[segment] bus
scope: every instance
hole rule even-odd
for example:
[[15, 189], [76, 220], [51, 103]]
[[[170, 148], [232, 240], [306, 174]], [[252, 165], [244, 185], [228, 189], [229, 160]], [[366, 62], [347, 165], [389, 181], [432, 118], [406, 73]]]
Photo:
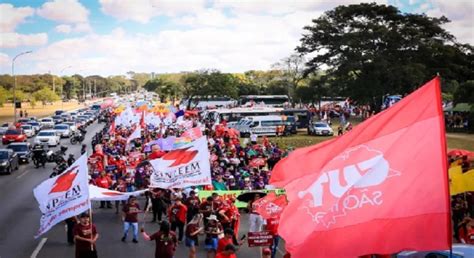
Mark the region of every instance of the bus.
[[[197, 108], [202, 110], [205, 109], [211, 108], [228, 107], [236, 106], [237, 105], [237, 101], [236, 100], [226, 96], [218, 96], [220, 97], [214, 96], [195, 96], [191, 98], [192, 99], [188, 98], [184, 99], [180, 104], [181, 109], [182, 108], [187, 108], [189, 105], [193, 110], [193, 108]], [[191, 101], [191, 104], [188, 103]]]
[[257, 106], [261, 105], [271, 107], [283, 107], [289, 103], [290, 101], [289, 97], [286, 95], [242, 95], [239, 99], [239, 105], [242, 106]]
[[228, 126], [231, 127], [235, 125], [239, 120], [245, 117], [254, 116], [281, 115], [282, 108], [258, 107], [256, 108], [243, 108], [223, 109], [219, 109], [209, 110], [204, 113], [204, 118], [215, 121], [216, 123], [220, 123], [224, 120], [226, 121]]
[[306, 109], [285, 109], [281, 111], [281, 114], [285, 116], [291, 116], [295, 118], [296, 122], [296, 126], [298, 129], [301, 128], [307, 128], [310, 120], [311, 120], [311, 113]]

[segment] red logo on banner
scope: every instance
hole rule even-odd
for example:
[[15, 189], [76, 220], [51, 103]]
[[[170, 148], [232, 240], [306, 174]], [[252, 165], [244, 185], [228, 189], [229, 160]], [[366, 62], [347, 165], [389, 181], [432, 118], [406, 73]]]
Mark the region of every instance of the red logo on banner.
[[181, 164], [185, 164], [189, 162], [198, 154], [198, 150], [188, 151], [189, 147], [187, 148], [173, 150], [169, 152], [162, 157], [163, 160], [174, 160], [174, 162], [168, 167], [172, 167], [177, 166]]
[[78, 168], [80, 166], [75, 166], [68, 171], [59, 176], [56, 180], [53, 187], [49, 193], [49, 194], [58, 192], [62, 192], [66, 191], [70, 189], [77, 175], [78, 170], [74, 172], [74, 170]]

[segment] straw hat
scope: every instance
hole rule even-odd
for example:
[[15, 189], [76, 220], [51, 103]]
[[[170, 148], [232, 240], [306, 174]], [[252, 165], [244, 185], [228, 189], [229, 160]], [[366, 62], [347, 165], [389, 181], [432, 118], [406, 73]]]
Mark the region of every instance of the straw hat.
[[217, 219], [217, 216], [215, 215], [211, 215], [206, 219], [211, 220], [219, 221]]

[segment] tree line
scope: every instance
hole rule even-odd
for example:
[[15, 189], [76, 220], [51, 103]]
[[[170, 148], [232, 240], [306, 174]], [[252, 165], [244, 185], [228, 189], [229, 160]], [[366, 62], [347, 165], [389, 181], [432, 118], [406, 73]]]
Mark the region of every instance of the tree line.
[[[226, 73], [213, 69], [167, 74], [128, 73], [122, 76], [101, 77], [97, 75], [85, 77], [78, 75], [59, 77], [47, 74], [43, 75], [17, 76], [17, 95], [26, 99], [41, 99], [37, 91], [49, 91], [58, 96], [62, 87], [64, 99], [104, 96], [111, 92], [126, 94], [141, 88], [158, 93], [162, 99], [174, 100], [185, 97], [202, 96], [227, 96], [236, 98], [241, 95], [275, 95], [286, 94], [290, 96], [293, 102], [315, 103], [324, 96], [333, 97], [338, 96], [347, 97], [360, 104], [369, 104], [376, 109], [380, 107], [383, 96], [389, 94], [408, 94], [437, 74], [443, 79], [443, 98], [449, 101], [474, 103], [473, 45], [459, 43], [454, 36], [441, 27], [450, 21], [445, 17], [429, 17], [423, 14], [402, 13], [395, 6], [368, 4], [341, 5], [312, 20], [305, 28], [299, 45], [295, 47], [295, 52], [289, 56], [278, 61], [267, 71], [249, 71], [242, 73]], [[0, 79], [0, 91], [11, 92], [13, 79], [10, 75], [2, 75]], [[8, 94], [1, 94], [0, 104], [11, 99]]]

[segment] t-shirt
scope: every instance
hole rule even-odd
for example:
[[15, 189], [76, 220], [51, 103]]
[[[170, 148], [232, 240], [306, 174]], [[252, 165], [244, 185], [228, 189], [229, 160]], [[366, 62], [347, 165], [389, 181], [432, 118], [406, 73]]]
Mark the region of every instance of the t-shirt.
[[[216, 231], [222, 232], [222, 225], [219, 223], [214, 224], [208, 223], [206, 227], [205, 228], [205, 232], [218, 232]], [[206, 238], [217, 238], [219, 233], [218, 234], [214, 233], [206, 233]]]
[[170, 207], [169, 214], [170, 220], [173, 221], [179, 220], [180, 221], [184, 223], [186, 222], [186, 218], [187, 208], [185, 205], [181, 204], [174, 204], [174, 205]]
[[[95, 225], [88, 224], [90, 225], [85, 226], [81, 224], [76, 224], [73, 229], [73, 232], [74, 236], [78, 236], [89, 239], [93, 238], [97, 233]], [[76, 239], [75, 246], [76, 244], [76, 251], [86, 251], [91, 250], [91, 243], [83, 240]], [[96, 250], [95, 247], [95, 243], [94, 246], [94, 250]], [[92, 232], [92, 238], [91, 236], [91, 231]]]
[[204, 216], [204, 217], [208, 217], [211, 213], [212, 206], [212, 202], [204, 201], [205, 202], [201, 203], [200, 208], [201, 211], [205, 211], [203, 212], [202, 212]]
[[252, 142], [256, 142], [258, 137], [258, 135], [256, 134], [252, 134], [251, 133], [250, 138]]
[[176, 248], [177, 239], [175, 233], [170, 231], [169, 235], [165, 236], [162, 232], [159, 231], [150, 236], [150, 240], [155, 240], [156, 244], [155, 254], [155, 258], [173, 258]]
[[126, 213], [125, 220], [127, 222], [131, 222], [133, 223], [138, 222], [138, 214], [140, 211], [139, 205], [137, 203], [133, 204], [131, 204], [127, 203], [124, 207], [122, 211]]
[[198, 197], [196, 196], [192, 197], [188, 197], [186, 201], [186, 206], [188, 207], [188, 211], [193, 212], [197, 212], [199, 209], [200, 202]]
[[198, 240], [198, 234], [191, 236], [192, 233], [197, 231], [199, 228], [200, 227], [196, 224], [192, 223], [193, 224], [188, 224], [186, 227], [185, 233], [186, 237], [196, 241]]
[[220, 190], [224, 191], [228, 189], [227, 188], [225, 182], [212, 181], [212, 184], [215, 190]]
[[233, 244], [233, 240], [231, 239], [227, 239], [229, 238], [225, 237], [220, 239], [219, 240], [218, 242], [217, 253], [220, 253], [224, 251], [226, 246], [229, 244]]
[[237, 258], [236, 254], [231, 254], [227, 255], [221, 252], [222, 253], [216, 253], [218, 254], [214, 257], [217, 258]]
[[266, 220], [266, 228], [272, 235], [276, 235], [278, 234], [279, 218], [270, 218]]

